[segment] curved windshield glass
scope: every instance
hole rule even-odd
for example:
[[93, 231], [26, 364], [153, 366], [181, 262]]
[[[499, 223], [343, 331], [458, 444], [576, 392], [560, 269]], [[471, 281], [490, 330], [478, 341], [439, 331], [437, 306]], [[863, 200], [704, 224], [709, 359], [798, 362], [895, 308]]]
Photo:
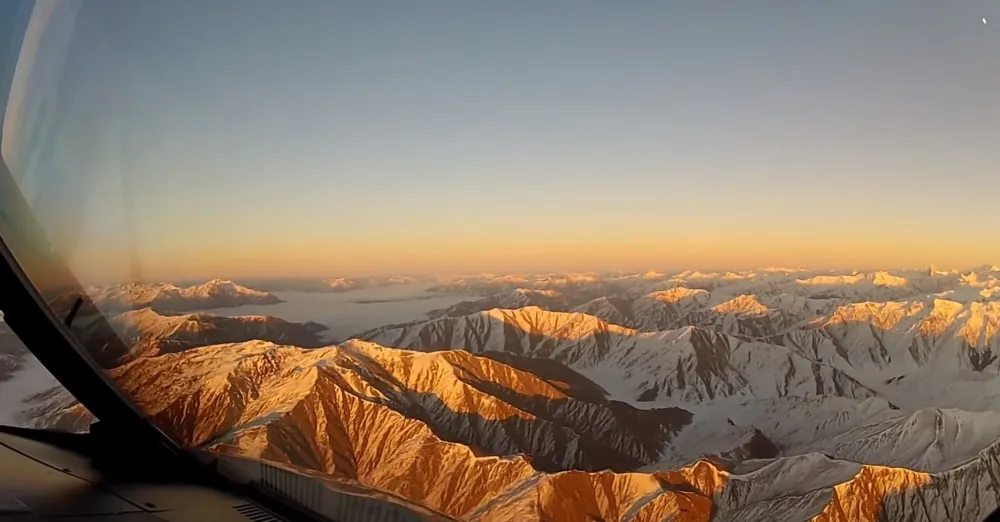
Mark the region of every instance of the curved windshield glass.
[[[45, 368], [32, 354], [4, 320], [4, 311], [0, 305], [0, 426], [35, 427], [73, 431], [86, 431], [94, 418]], [[45, 243], [43, 233], [28, 224], [33, 221], [23, 207], [14, 203], [18, 188], [9, 178], [9, 173], [4, 167], [0, 173], [0, 237], [21, 253], [35, 280], [42, 287], [55, 279], [42, 273], [43, 263], [38, 262], [50, 249]], [[6, 107], [33, 8], [33, 2], [11, 1], [0, 5], [0, 118], [5, 121]], [[0, 284], [0, 302], [5, 302], [10, 289]], [[0, 132], [0, 145], [3, 136]]]
[[[435, 520], [761, 520], [980, 520], [998, 506], [995, 480], [1000, 474], [1000, 253], [996, 151], [1000, 138], [1000, 36], [988, 19], [1000, 11], [982, 2], [901, 2], [745, 5], [568, 3], [155, 1], [36, 1], [4, 3], [4, 51], [2, 157], [10, 172], [0, 189], [22, 204], [0, 208], [2, 240], [54, 313], [70, 327], [94, 364], [143, 416], [185, 449], [260, 461], [410, 507]], [[44, 263], [41, 251], [65, 261], [69, 274]]]

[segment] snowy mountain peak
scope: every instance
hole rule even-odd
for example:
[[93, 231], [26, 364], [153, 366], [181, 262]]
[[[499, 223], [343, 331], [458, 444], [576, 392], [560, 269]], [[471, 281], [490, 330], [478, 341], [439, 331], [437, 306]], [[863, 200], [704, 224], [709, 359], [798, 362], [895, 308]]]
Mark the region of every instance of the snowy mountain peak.
[[881, 303], [869, 302], [864, 302], [839, 306], [831, 315], [829, 324], [870, 324], [882, 330], [889, 330], [905, 319], [915, 316], [924, 310], [925, 306], [923, 302], [885, 302]]
[[688, 302], [696, 302], [700, 304], [706, 303], [710, 297], [709, 291], [701, 289], [691, 289], [683, 287], [677, 287], [669, 289], [650, 293], [647, 297], [666, 303], [682, 305]]
[[797, 279], [796, 282], [802, 285], [827, 286], [848, 285], [855, 284], [865, 280], [865, 276], [860, 273], [855, 273], [851, 275], [819, 275], [807, 278]]
[[885, 286], [905, 286], [909, 284], [909, 281], [904, 277], [895, 276], [886, 271], [876, 271], [872, 278], [872, 282], [876, 285]]
[[517, 309], [493, 309], [482, 313], [484, 316], [497, 320], [526, 332], [544, 335], [551, 338], [568, 339], [580, 339], [596, 332], [612, 332], [624, 335], [636, 334], [635, 330], [607, 323], [595, 317], [581, 313], [573, 313], [553, 312], [534, 306], [528, 306]]
[[256, 290], [237, 284], [230, 280], [214, 279], [203, 284], [183, 290], [181, 291], [196, 295], [214, 295], [218, 294], [239, 295], [245, 295], [259, 297], [270, 295], [266, 292]]
[[807, 278], [796, 279], [796, 282], [801, 285], [826, 286], [852, 285], [864, 283], [868, 283], [876, 286], [895, 287], [902, 287], [906, 286], [910, 283], [905, 277], [897, 276], [885, 271], [877, 271], [869, 274], [857, 272], [849, 275], [819, 275]]
[[133, 283], [111, 286], [87, 288], [87, 292], [94, 305], [99, 309], [115, 312], [149, 307], [162, 312], [184, 312], [193, 310], [239, 306], [245, 304], [274, 304], [282, 301], [272, 294], [252, 289], [227, 280], [214, 279], [202, 284], [188, 287], [179, 287], [170, 283], [148, 284]]
[[742, 295], [735, 298], [715, 306], [710, 309], [717, 313], [728, 313], [742, 315], [762, 315], [767, 313], [771, 310], [761, 303], [755, 295]]

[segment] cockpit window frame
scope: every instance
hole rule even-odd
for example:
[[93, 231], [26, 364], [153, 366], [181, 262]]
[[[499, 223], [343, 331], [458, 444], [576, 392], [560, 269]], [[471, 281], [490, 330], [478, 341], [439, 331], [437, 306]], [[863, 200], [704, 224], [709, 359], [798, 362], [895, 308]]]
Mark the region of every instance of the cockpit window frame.
[[[185, 453], [172, 439], [148, 420], [138, 409], [125, 398], [66, 325], [55, 313], [29, 278], [7, 240], [13, 227], [40, 232], [25, 202], [13, 179], [5, 161], [0, 157], [0, 204], [6, 217], [0, 220], [0, 308], [4, 313], [4, 320], [27, 348], [62, 385], [99, 420], [135, 436], [150, 437], [165, 445], [171, 452], [180, 455]], [[62, 272], [60, 278], [67, 288], [75, 288], [82, 297], [87, 295], [58, 257], [47, 251], [26, 253], [33, 260], [44, 260], [47, 270]], [[104, 317], [97, 317], [97, 321], [105, 321]]]

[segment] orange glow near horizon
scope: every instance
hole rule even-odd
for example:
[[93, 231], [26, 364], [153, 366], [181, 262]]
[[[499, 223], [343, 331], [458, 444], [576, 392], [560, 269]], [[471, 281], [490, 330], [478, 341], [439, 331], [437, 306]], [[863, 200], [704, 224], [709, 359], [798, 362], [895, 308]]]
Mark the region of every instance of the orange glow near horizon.
[[71, 265], [82, 280], [116, 280], [143, 279], [160, 280], [263, 277], [319, 277], [414, 274], [443, 275], [484, 272], [506, 273], [559, 271], [625, 270], [709, 268], [722, 269], [749, 269], [777, 266], [819, 269], [853, 269], [937, 267], [961, 269], [997, 261], [1000, 255], [995, 246], [954, 241], [916, 242], [898, 238], [851, 238], [733, 237], [664, 239], [657, 242], [608, 237], [584, 241], [491, 241], [486, 238], [465, 241], [417, 240], [373, 244], [368, 242], [337, 247], [322, 242], [284, 243], [277, 237], [258, 248], [245, 241], [230, 241], [171, 252], [161, 248], [154, 252], [138, 251], [140, 275], [130, 275], [129, 251], [106, 244], [96, 248], [79, 249], [69, 256]]
[[[650, 30], [649, 39], [693, 37], [687, 44], [640, 45], [605, 54], [608, 43], [568, 34], [559, 54], [519, 53], [502, 31], [484, 31], [469, 45], [510, 65], [512, 73], [460, 52], [436, 30], [425, 28], [427, 47], [419, 57], [381, 51], [386, 35], [348, 25], [335, 32], [325, 25], [276, 37], [275, 27], [234, 25], [229, 7], [191, 18], [166, 3], [153, 10], [183, 26], [165, 23], [141, 9], [105, 16], [99, 3], [79, 16], [97, 25], [76, 27], [77, 8], [52, 1], [34, 14], [17, 65], [3, 125], [3, 156], [55, 245], [84, 281], [157, 280], [258, 277], [715, 268], [748, 269], [770, 266], [860, 269], [930, 266], [957, 268], [1000, 262], [994, 196], [1000, 188], [990, 134], [996, 84], [981, 76], [995, 57], [972, 44], [954, 56], [924, 56], [926, 66], [888, 70], [869, 55], [822, 61], [812, 51], [792, 60], [789, 44], [754, 54], [773, 74], [705, 77], [705, 67], [735, 75], [747, 63], [729, 52], [692, 60], [692, 53], [711, 51], [701, 32]], [[669, 68], [618, 59], [646, 51], [670, 62]], [[824, 42], [828, 58], [860, 40]], [[111, 30], [125, 19], [152, 32]], [[901, 91], [897, 86], [921, 85], [931, 97]], [[355, 45], [371, 53], [365, 61], [345, 51]], [[885, 29], [877, 23], [864, 34], [881, 40]], [[790, 81], [785, 72], [817, 68]], [[537, 44], [548, 46], [552, 32], [547, 27]], [[324, 17], [297, 15], [301, 26]]]

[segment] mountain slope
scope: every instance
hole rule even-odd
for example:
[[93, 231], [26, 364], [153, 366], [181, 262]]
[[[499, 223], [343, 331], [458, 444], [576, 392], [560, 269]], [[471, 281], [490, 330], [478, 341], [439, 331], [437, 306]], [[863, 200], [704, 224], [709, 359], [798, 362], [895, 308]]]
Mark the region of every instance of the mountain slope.
[[432, 311], [427, 314], [432, 318], [448, 316], [454, 317], [466, 315], [495, 308], [518, 308], [528, 306], [536, 306], [550, 310], [566, 310], [572, 301], [557, 290], [534, 290], [517, 288], [472, 301], [465, 301], [449, 307]]
[[[389, 349], [354, 340], [339, 346], [308, 351], [256, 342], [240, 345], [225, 345], [141, 360], [115, 371], [125, 389], [141, 393], [163, 375], [177, 374], [182, 381], [177, 387], [147, 398], [139, 405], [156, 419], [167, 418], [170, 425], [183, 427], [179, 434], [188, 444], [203, 444], [222, 435], [212, 424], [232, 421], [235, 426], [254, 424], [252, 417], [229, 418], [243, 409], [253, 412], [287, 411], [319, 386], [328, 393], [347, 393], [424, 423], [441, 439], [461, 442], [486, 455], [530, 455], [535, 468], [552, 471], [567, 469], [634, 469], [660, 459], [669, 439], [691, 420], [691, 413], [676, 408], [641, 410], [585, 392], [596, 387], [581, 376], [555, 384], [497, 361], [457, 351], [428, 354]], [[173, 418], [205, 403], [212, 404], [216, 419], [176, 422]], [[188, 380], [215, 383], [200, 387], [196, 398], [177, 395]], [[190, 431], [192, 421], [203, 431]], [[281, 399], [276, 404], [267, 402], [272, 396]], [[220, 375], [215, 382], [209, 375]]]
[[[748, 462], [730, 471], [705, 462], [668, 472], [627, 473], [568, 471], [556, 473], [539, 472], [523, 457], [480, 457], [467, 444], [444, 441], [426, 422], [400, 414], [396, 391], [382, 392], [369, 377], [371, 362], [397, 376], [409, 386], [439, 387], [448, 379], [433, 381], [427, 377], [444, 367], [463, 368], [474, 374], [508, 381], [519, 373], [509, 367], [498, 373], [484, 371], [502, 364], [462, 353], [414, 354], [356, 342], [344, 346], [310, 351], [255, 342], [214, 346], [137, 360], [111, 372], [126, 392], [135, 393], [157, 423], [186, 441], [218, 451], [268, 459], [351, 479], [410, 498], [442, 512], [469, 520], [690, 520], [742, 521], [797, 520], [921, 520], [926, 514], [933, 520], [975, 520], [997, 505], [997, 496], [988, 477], [1000, 470], [996, 443], [962, 466], [934, 474], [834, 460], [818, 454]], [[500, 418], [516, 413], [502, 404], [472, 400], [464, 403]], [[555, 393], [539, 380], [531, 385], [537, 394]], [[459, 362], [477, 360], [482, 366], [452, 366], [449, 356]], [[443, 402], [468, 395], [465, 390], [452, 396], [442, 392]], [[180, 376], [170, 382], [164, 375]]]
[[[630, 435], [626, 425], [604, 404], [566, 400], [565, 413], [549, 404], [540, 412], [549, 420], [477, 390], [504, 383], [557, 401], [568, 397], [543, 381], [498, 362], [464, 353], [422, 354], [386, 349], [358, 341], [339, 347], [307, 350], [251, 341], [243, 344], [214, 346], [137, 360], [112, 371], [112, 376], [158, 424], [185, 443], [244, 455], [261, 457], [356, 480], [401, 494], [453, 515], [514, 509], [508, 505], [485, 504], [521, 496], [524, 488], [577, 486], [575, 476], [591, 484], [592, 494], [604, 498], [597, 488], [616, 487], [623, 498], [573, 508], [577, 510], [621, 513], [639, 499], [637, 487], [667, 495], [657, 481], [603, 472], [595, 479], [583, 472], [549, 475], [537, 471], [530, 463], [544, 461], [546, 451], [557, 451], [552, 462], [567, 463], [589, 442], [572, 430], [572, 421], [559, 428], [557, 421], [573, 408], [585, 410], [576, 422], [587, 427], [590, 438], [604, 432], [616, 448], [642, 449], [649, 441], [651, 423], [639, 419], [642, 435]], [[515, 442], [528, 446], [529, 460], [523, 457], [477, 457], [470, 446], [482, 451]], [[690, 415], [678, 410], [631, 412], [659, 420], [667, 436]], [[470, 431], [453, 428], [464, 411], [475, 411], [483, 419]], [[515, 416], [534, 422], [538, 431], [500, 424], [490, 429], [487, 421], [502, 421]], [[622, 458], [625, 450], [609, 453], [611, 446], [590, 449], [594, 454]], [[656, 516], [673, 513], [677, 503], [664, 500]], [[437, 402], [429, 402], [421, 389], [436, 389]], [[443, 437], [479, 437], [459, 443], [446, 442]], [[436, 476], [439, 480], [412, 480], [418, 476]], [[563, 437], [565, 446], [550, 446]]]
[[557, 313], [530, 307], [516, 310], [496, 310], [457, 318], [447, 317], [416, 324], [384, 328], [364, 333], [359, 337], [387, 346], [424, 351], [463, 349], [471, 352], [498, 351], [559, 361], [581, 372], [625, 400], [652, 401], [702, 401], [734, 396], [762, 397], [790, 395], [812, 396], [826, 393], [842, 396], [862, 398], [876, 395], [840, 371], [811, 361], [785, 348], [768, 344], [743, 341], [737, 338], [693, 327], [664, 332], [644, 333], [610, 324], [584, 314]]
[[659, 331], [683, 326], [678, 320], [708, 303], [710, 294], [703, 290], [693, 290], [679, 287], [668, 290], [653, 292], [635, 299], [611, 298], [603, 297], [589, 301], [573, 309], [576, 312], [594, 316], [606, 322], [645, 331]]
[[274, 295], [246, 287], [227, 280], [215, 279], [199, 285], [180, 287], [170, 283], [149, 284], [145, 283], [132, 283], [119, 285], [91, 287], [86, 290], [90, 299], [98, 309], [108, 312], [117, 312], [136, 309], [151, 308], [158, 312], [185, 312], [195, 310], [238, 306], [248, 304], [274, 304], [282, 301]]
[[[881, 370], [904, 372], [926, 364], [932, 357], [935, 368], [953, 370], [963, 369], [979, 371], [996, 368], [997, 355], [1000, 351], [1000, 302], [962, 303], [940, 299], [929, 302], [917, 301], [874, 303], [868, 302], [842, 306], [832, 313], [821, 329], [829, 337], [835, 353], [845, 357], [852, 367], [862, 370], [871, 367]], [[824, 353], [820, 348], [813, 352], [829, 359], [834, 356], [829, 350]]]
[[[652, 470], [681, 466], [703, 456], [720, 459], [731, 464], [766, 456], [788, 457], [816, 453], [843, 460], [929, 472], [941, 472], [962, 464], [975, 457], [979, 451], [1000, 439], [1000, 412], [948, 410], [929, 408], [912, 411], [895, 409], [883, 399], [873, 398], [862, 401], [830, 396], [806, 399], [791, 396], [750, 401], [734, 405], [711, 405], [694, 409], [694, 421], [673, 438], [663, 460], [641, 469]], [[767, 446], [753, 446], [754, 436], [759, 434], [757, 443], [774, 445], [774, 454], [746, 452], [750, 449], [768, 450]]]
[[242, 316], [230, 317], [201, 314], [167, 315], [146, 308], [113, 315], [106, 318], [98, 313], [77, 316], [71, 328], [76, 336], [100, 366], [109, 369], [136, 358], [186, 350], [198, 346], [254, 340], [265, 340], [295, 344], [304, 347], [316, 347], [325, 344], [318, 335], [327, 328], [314, 322], [296, 323], [268, 316]]
[[927, 407], [993, 410], [1000, 399], [1000, 302], [981, 302], [963, 303], [942, 299], [930, 299], [925, 301], [867, 302], [843, 305], [803, 328], [793, 329], [765, 338], [767, 342], [784, 346], [806, 357], [838, 368], [902, 406], [912, 409]]
[[122, 362], [138, 357], [145, 357], [184, 350], [199, 346], [255, 340], [261, 340], [307, 347], [318, 347], [324, 344], [318, 335], [327, 328], [317, 323], [294, 323], [268, 316], [247, 316], [227, 317], [204, 314], [162, 315], [149, 308], [126, 312], [110, 318], [110, 323], [115, 335], [123, 340], [132, 351]]

